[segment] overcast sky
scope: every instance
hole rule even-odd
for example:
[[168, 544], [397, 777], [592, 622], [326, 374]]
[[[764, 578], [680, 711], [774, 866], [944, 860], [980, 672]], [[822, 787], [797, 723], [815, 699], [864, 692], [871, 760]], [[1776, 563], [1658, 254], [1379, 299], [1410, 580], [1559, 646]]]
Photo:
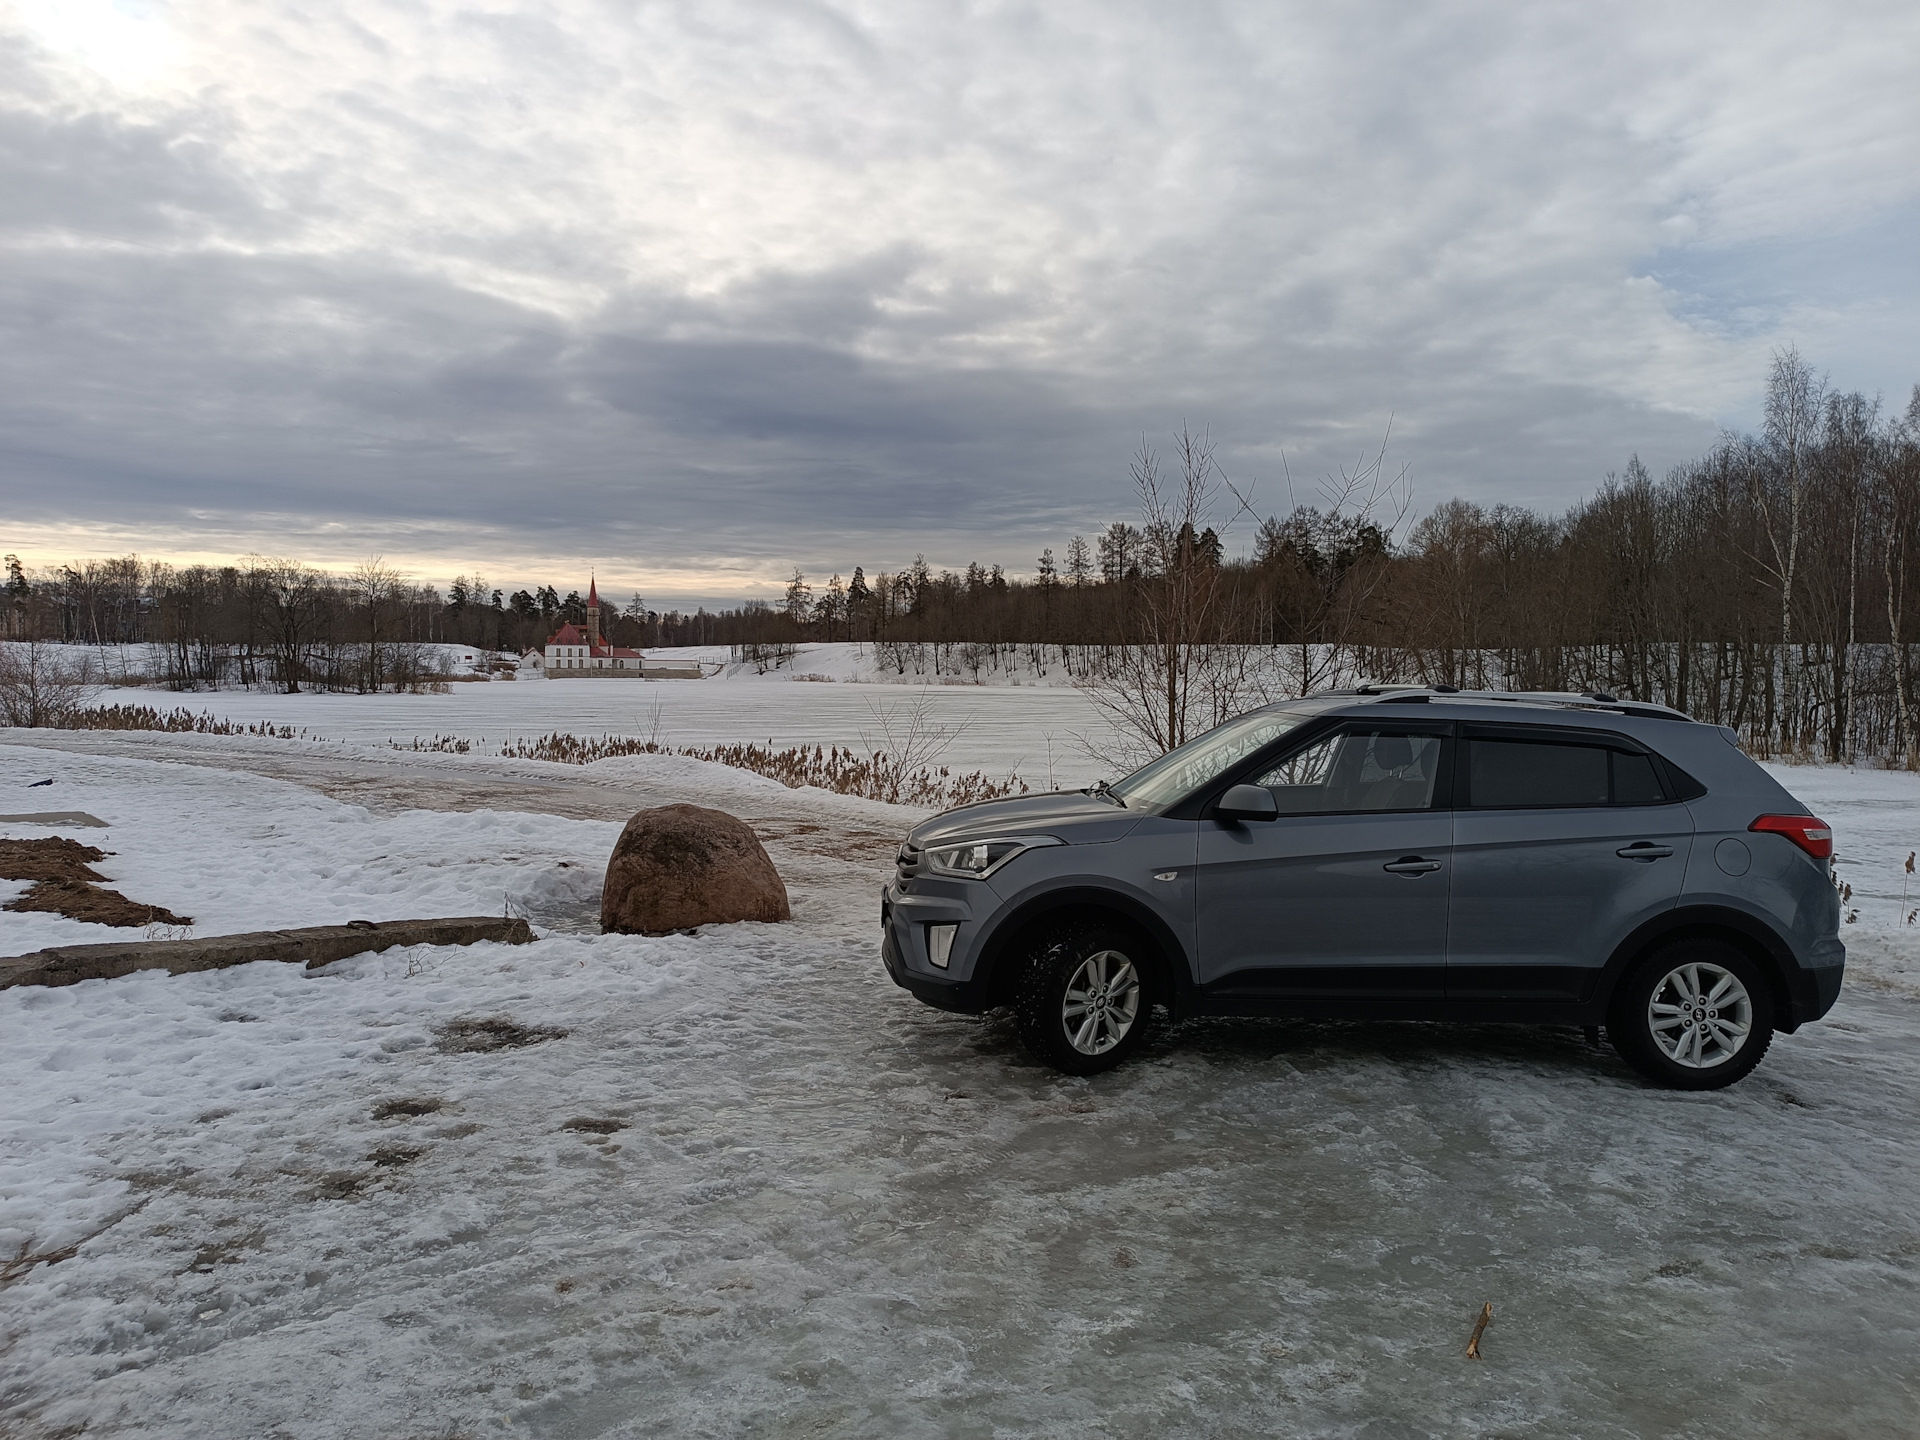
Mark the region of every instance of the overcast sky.
[[654, 605], [759, 594], [789, 573], [993, 561], [1027, 572], [1040, 548], [1128, 513], [1128, 452], [1185, 424], [1212, 431], [1230, 476], [1274, 512], [1392, 428], [1421, 508], [1453, 495], [1562, 508], [1637, 451], [1655, 472], [1754, 420], [1770, 349], [1792, 341], [1839, 385], [1904, 403], [1920, 369], [1920, 5], [1121, 3], [452, 3], [448, 0], [0, 0], [0, 544], [37, 564], [122, 551], [221, 559], [253, 549], [337, 566], [378, 551], [424, 580], [478, 568], [493, 582], [639, 588]]

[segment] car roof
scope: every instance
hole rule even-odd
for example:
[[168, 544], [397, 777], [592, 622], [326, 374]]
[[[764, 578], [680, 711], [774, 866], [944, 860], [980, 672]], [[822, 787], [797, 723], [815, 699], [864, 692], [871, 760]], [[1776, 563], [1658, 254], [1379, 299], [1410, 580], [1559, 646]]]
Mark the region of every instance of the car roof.
[[1603, 692], [1529, 692], [1457, 690], [1449, 687], [1379, 685], [1316, 693], [1274, 708], [1309, 706], [1319, 713], [1365, 714], [1381, 708], [1417, 707], [1430, 716], [1441, 710], [1451, 718], [1517, 722], [1594, 724], [1631, 720], [1656, 720], [1668, 723], [1695, 724], [1686, 713], [1662, 705], [1619, 699]]

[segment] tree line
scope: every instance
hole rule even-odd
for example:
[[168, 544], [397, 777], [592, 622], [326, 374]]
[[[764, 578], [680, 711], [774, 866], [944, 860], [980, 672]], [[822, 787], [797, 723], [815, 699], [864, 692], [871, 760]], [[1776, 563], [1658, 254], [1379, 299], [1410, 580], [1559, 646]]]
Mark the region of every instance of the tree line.
[[[1411, 493], [1380, 450], [1328, 478], [1315, 502], [1265, 516], [1221, 474], [1206, 437], [1177, 436], [1166, 459], [1144, 445], [1131, 467], [1137, 514], [1043, 552], [1023, 575], [993, 564], [936, 570], [921, 556], [891, 572], [858, 565], [817, 585], [796, 569], [781, 600], [689, 613], [602, 604], [602, 633], [625, 646], [722, 645], [778, 665], [802, 642], [864, 641], [882, 665], [931, 676], [1062, 666], [1127, 710], [1144, 748], [1166, 747], [1236, 706], [1362, 679], [1607, 694], [1667, 704], [1739, 730], [1763, 754], [1916, 756], [1912, 628], [1920, 544], [1920, 386], [1903, 411], [1828, 386], [1795, 350], [1773, 357], [1759, 434], [1726, 434], [1704, 454], [1655, 477], [1636, 458], [1560, 514], [1453, 498], [1407, 526]], [[230, 684], [361, 689], [418, 687], [435, 679], [427, 645], [449, 641], [499, 653], [539, 646], [561, 622], [584, 623], [585, 600], [544, 585], [507, 594], [475, 575], [460, 575], [444, 594], [372, 560], [343, 575], [258, 555], [229, 566], [176, 566], [126, 556], [31, 574], [8, 556], [7, 633], [99, 645], [147, 641], [165, 654], [165, 683], [181, 690]]]
[[[1847, 759], [1865, 751], [1917, 763], [1913, 623], [1920, 573], [1920, 385], [1903, 411], [1889, 413], [1878, 398], [1834, 390], [1791, 348], [1773, 357], [1759, 434], [1725, 434], [1705, 453], [1655, 478], [1636, 457], [1561, 514], [1453, 498], [1405, 528], [1411, 495], [1381, 449], [1326, 479], [1319, 501], [1256, 522], [1251, 499], [1226, 481], [1204, 436], [1177, 435], [1166, 461], [1144, 446], [1132, 464], [1138, 516], [1042, 554], [1030, 578], [1011, 580], [998, 566], [932, 573], [921, 558], [896, 573], [831, 580], [818, 596], [796, 571], [782, 606], [749, 607], [726, 618], [763, 644], [837, 638], [875, 641], [887, 658], [953, 674], [1054, 660], [1105, 696], [1144, 750], [1163, 749], [1248, 704], [1363, 680], [1602, 694], [1661, 703], [1738, 730], [1758, 752]], [[1221, 534], [1237, 522], [1251, 529], [1250, 554], [1226, 559]]]
[[[232, 685], [360, 691], [421, 688], [444, 681], [447, 671], [436, 646], [455, 643], [499, 656], [539, 646], [561, 623], [585, 624], [587, 603], [576, 590], [562, 597], [550, 585], [506, 595], [476, 574], [457, 576], [444, 593], [433, 585], [412, 583], [378, 557], [339, 574], [280, 557], [248, 556], [231, 565], [176, 565], [135, 555], [79, 562], [31, 574], [15, 555], [6, 555], [5, 633], [9, 638], [51, 640], [94, 647], [147, 646], [161, 658], [161, 677], [171, 689], [192, 690]], [[602, 602], [602, 631], [620, 643], [646, 643], [637, 595], [624, 612]]]

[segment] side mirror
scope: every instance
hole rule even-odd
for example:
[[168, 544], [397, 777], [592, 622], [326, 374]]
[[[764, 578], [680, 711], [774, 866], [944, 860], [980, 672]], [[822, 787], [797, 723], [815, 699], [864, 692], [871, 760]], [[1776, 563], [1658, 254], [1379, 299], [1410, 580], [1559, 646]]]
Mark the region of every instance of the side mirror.
[[1271, 791], [1259, 785], [1240, 784], [1232, 787], [1219, 799], [1214, 808], [1215, 817], [1222, 820], [1271, 820], [1278, 817], [1277, 803]]

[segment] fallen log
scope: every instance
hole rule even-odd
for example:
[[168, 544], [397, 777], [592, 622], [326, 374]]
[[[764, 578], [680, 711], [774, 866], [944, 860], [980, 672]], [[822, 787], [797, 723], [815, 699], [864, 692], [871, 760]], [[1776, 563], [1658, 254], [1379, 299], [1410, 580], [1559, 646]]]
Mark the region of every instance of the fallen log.
[[463, 917], [376, 922], [356, 921], [347, 924], [188, 939], [140, 941], [54, 947], [18, 957], [0, 958], [0, 989], [21, 985], [70, 985], [86, 979], [111, 978], [143, 970], [164, 970], [175, 975], [224, 968], [265, 960], [300, 963], [311, 969], [353, 956], [408, 945], [464, 945], [486, 940], [521, 945], [534, 939], [527, 921], [521, 918]]

